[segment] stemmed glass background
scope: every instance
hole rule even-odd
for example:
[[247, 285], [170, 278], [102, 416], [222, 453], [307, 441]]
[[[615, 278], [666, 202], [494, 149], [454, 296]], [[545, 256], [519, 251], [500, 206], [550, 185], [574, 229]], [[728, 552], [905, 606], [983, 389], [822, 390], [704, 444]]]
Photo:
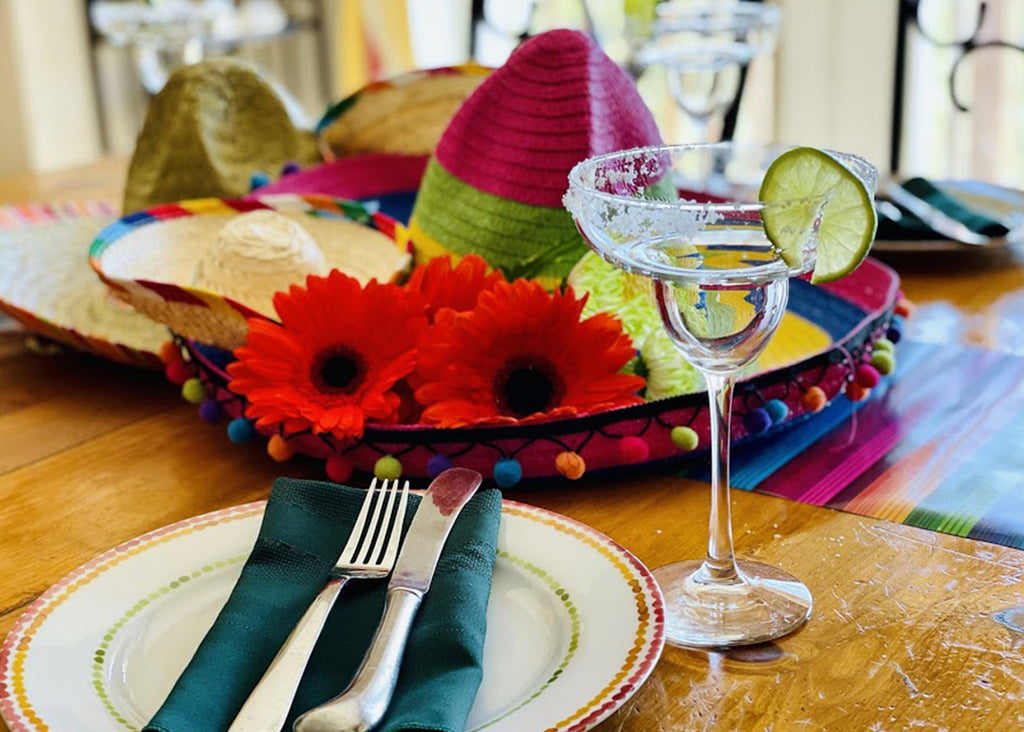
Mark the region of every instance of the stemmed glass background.
[[[729, 457], [732, 392], [737, 374], [765, 348], [787, 308], [789, 278], [814, 268], [820, 214], [828, 200], [828, 194], [768, 204], [757, 202], [757, 191], [765, 169], [781, 150], [758, 145], [722, 143], [644, 148], [601, 156], [582, 162], [571, 171], [565, 204], [592, 247], [611, 264], [652, 279], [662, 323], [681, 354], [704, 374], [709, 394], [712, 473], [712, 488], [707, 555], [703, 560], [673, 562], [654, 571], [666, 598], [667, 638], [678, 645], [704, 647], [736, 646], [767, 641], [792, 631], [808, 619], [812, 595], [802, 582], [782, 570], [755, 562], [734, 559], [729, 498]], [[805, 226], [786, 235], [800, 237], [800, 261], [793, 267], [782, 260], [764, 234], [763, 220], [806, 222]], [[857, 171], [874, 171], [863, 159], [835, 154]]]
[[688, 118], [696, 131], [687, 142], [711, 142], [721, 139], [725, 114], [735, 103], [748, 67], [755, 57], [772, 49], [781, 17], [781, 10], [775, 5], [747, 1], [695, 4], [678, 1], [658, 4], [656, 17], [640, 38], [634, 38], [631, 65], [638, 70], [653, 67], [664, 68], [669, 93], [677, 106]]

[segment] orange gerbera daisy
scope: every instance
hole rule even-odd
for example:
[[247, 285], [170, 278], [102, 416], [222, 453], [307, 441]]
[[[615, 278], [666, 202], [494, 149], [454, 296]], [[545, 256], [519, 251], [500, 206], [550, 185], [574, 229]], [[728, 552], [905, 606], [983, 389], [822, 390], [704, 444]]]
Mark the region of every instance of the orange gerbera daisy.
[[408, 289], [421, 293], [427, 301], [428, 314], [432, 319], [438, 311], [447, 308], [459, 312], [471, 310], [475, 307], [480, 293], [490, 288], [497, 282], [505, 281], [499, 270], [488, 271], [486, 261], [478, 255], [466, 255], [453, 269], [450, 256], [436, 257], [424, 265], [415, 268], [406, 284]]
[[258, 427], [280, 425], [289, 434], [309, 429], [339, 438], [361, 438], [366, 419], [388, 422], [396, 419], [401, 398], [392, 390], [398, 380], [410, 373], [415, 365], [419, 340], [427, 325], [423, 298], [417, 293], [372, 281], [363, 288], [355, 279], [335, 270], [326, 277], [308, 276], [305, 288], [294, 285], [286, 292], [277, 292], [273, 302], [282, 324], [252, 318], [245, 345], [234, 352], [238, 360], [228, 366], [231, 390], [248, 398], [246, 416], [256, 419]]
[[500, 282], [480, 295], [475, 310], [454, 316], [450, 324], [437, 333], [437, 339], [421, 352], [416, 374], [425, 382], [415, 392], [416, 399], [424, 406], [422, 420], [448, 428], [483, 423], [511, 423], [560, 417], [643, 401], [636, 393], [645, 385], [641, 377], [617, 373], [635, 354], [630, 340], [616, 318], [602, 312], [581, 322], [580, 316], [586, 298], [576, 299], [571, 287], [564, 293], [548, 293], [539, 283], [520, 279], [512, 283]]

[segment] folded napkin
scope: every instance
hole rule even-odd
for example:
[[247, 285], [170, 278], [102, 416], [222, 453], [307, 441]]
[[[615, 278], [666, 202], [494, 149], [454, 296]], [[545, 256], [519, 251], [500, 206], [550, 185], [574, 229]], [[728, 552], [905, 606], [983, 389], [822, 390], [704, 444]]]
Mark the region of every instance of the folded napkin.
[[[281, 478], [275, 481], [255, 545], [223, 610], [145, 732], [219, 732], [226, 730], [296, 623], [322, 587], [348, 537], [364, 496], [363, 491], [330, 483]], [[486, 614], [501, 511], [501, 494], [488, 489], [470, 499], [451, 532], [409, 638], [393, 702], [378, 731], [427, 730], [461, 732], [481, 680]], [[351, 580], [343, 589], [310, 660], [285, 727], [289, 731], [295, 717], [341, 692], [353, 677], [382, 614], [386, 580]], [[409, 525], [420, 498], [411, 494], [404, 528]]]
[[[961, 201], [943, 192], [933, 184], [923, 178], [917, 177], [905, 181], [901, 186], [908, 192], [961, 223], [976, 233], [995, 238], [1006, 236], [1009, 229], [997, 220], [976, 211]], [[883, 215], [879, 216], [876, 238], [886, 240], [912, 240], [945, 239], [946, 237], [935, 231], [914, 214], [890, 199], [886, 199], [898, 208], [903, 215], [897, 222]], [[887, 198], [880, 193], [879, 198]]]

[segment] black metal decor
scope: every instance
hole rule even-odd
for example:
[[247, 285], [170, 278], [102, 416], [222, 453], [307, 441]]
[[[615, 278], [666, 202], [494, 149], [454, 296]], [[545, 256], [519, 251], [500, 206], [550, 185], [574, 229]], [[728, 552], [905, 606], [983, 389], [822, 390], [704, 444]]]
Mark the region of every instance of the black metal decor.
[[972, 53], [985, 48], [1000, 48], [1024, 52], [1024, 46], [1000, 39], [979, 42], [978, 38], [987, 13], [988, 3], [982, 0], [977, 5], [977, 14], [973, 29], [965, 38], [938, 39], [921, 24], [920, 11], [924, 0], [900, 0], [898, 7], [896, 56], [892, 116], [890, 170], [894, 173], [899, 170], [902, 136], [903, 100], [905, 91], [907, 43], [911, 27], [923, 38], [936, 47], [959, 49], [960, 53], [950, 67], [948, 78], [949, 95], [954, 108], [961, 112], [969, 112], [969, 107], [956, 95], [956, 76], [965, 59]]

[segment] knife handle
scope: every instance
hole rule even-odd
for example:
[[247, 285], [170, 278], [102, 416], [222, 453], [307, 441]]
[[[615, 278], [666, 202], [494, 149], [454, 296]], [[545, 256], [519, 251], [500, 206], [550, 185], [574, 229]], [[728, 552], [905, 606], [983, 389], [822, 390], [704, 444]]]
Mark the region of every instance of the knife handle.
[[251, 693], [229, 728], [228, 732], [279, 732], [283, 727], [305, 668], [327, 618], [346, 580], [344, 576], [330, 580], [316, 597], [290, 634], [267, 670]]
[[406, 588], [396, 587], [388, 590], [383, 616], [364, 659], [351, 683], [341, 694], [301, 715], [294, 724], [294, 732], [365, 732], [378, 724], [384, 715], [393, 695], [406, 642], [422, 598], [419, 592]]

